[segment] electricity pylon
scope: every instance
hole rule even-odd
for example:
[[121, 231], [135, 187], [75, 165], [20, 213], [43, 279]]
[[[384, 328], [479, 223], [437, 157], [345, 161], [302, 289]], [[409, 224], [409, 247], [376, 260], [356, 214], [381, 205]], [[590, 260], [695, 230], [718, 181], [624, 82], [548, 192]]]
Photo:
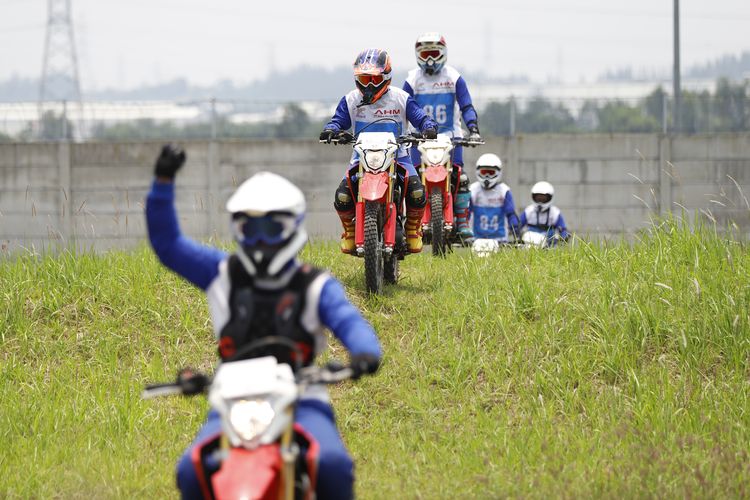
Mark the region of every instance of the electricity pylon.
[[[43, 138], [69, 138], [82, 135], [83, 109], [75, 44], [70, 0], [48, 0], [48, 12], [42, 73], [38, 103], [39, 117], [39, 135]], [[66, 104], [60, 110], [60, 103], [68, 103], [77, 108], [77, 118], [72, 122], [77, 124], [77, 135], [67, 129], [68, 124]], [[59, 110], [61, 118], [59, 122], [60, 130], [56, 131], [47, 130], [51, 123], [59, 123], [56, 118], [50, 119], [50, 115], [44, 116], [50, 110]], [[49, 137], [54, 134], [58, 137]]]

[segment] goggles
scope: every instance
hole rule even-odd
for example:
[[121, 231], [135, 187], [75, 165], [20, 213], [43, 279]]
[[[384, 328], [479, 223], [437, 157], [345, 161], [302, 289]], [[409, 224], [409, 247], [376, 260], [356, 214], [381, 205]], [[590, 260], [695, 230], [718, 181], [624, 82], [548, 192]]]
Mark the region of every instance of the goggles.
[[270, 245], [275, 245], [284, 241], [290, 236], [296, 226], [296, 221], [293, 216], [285, 214], [270, 214], [260, 217], [254, 217], [242, 214], [235, 218], [232, 225], [235, 238], [244, 245], [249, 246], [253, 246], [262, 243]]
[[430, 58], [434, 59], [438, 59], [442, 55], [442, 51], [439, 49], [426, 49], [418, 51], [418, 57], [422, 60], [427, 60]]
[[372, 84], [377, 87], [383, 83], [385, 79], [384, 75], [380, 74], [375, 75], [365, 74], [356, 75], [355, 80], [361, 85], [365, 87]]
[[478, 171], [478, 175], [482, 176], [483, 177], [493, 177], [499, 174], [498, 170], [494, 168], [479, 168]]
[[553, 196], [547, 193], [533, 193], [532, 195], [532, 199], [534, 202], [541, 203], [546, 203], [550, 201], [551, 201], [552, 197]]

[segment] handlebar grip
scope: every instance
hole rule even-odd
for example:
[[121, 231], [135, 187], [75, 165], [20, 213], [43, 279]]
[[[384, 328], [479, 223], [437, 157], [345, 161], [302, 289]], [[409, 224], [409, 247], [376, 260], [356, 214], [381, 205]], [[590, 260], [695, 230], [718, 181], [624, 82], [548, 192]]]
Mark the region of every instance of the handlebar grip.
[[180, 385], [172, 383], [165, 383], [161, 384], [148, 384], [141, 394], [142, 399], [151, 399], [159, 397], [183, 394], [183, 390]]

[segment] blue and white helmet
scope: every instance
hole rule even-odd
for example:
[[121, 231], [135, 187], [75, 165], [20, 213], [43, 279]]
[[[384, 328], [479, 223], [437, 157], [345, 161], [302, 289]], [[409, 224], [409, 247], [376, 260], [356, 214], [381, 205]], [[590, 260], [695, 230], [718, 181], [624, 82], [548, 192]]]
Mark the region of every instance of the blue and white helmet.
[[300, 189], [282, 176], [269, 172], [259, 172], [243, 182], [227, 202], [226, 208], [232, 215], [232, 233], [239, 246], [237, 255], [248, 274], [262, 278], [272, 278], [282, 272], [307, 242], [307, 233], [303, 224], [306, 208], [305, 196]]
[[419, 36], [415, 45], [415, 52], [418, 65], [426, 74], [431, 75], [439, 72], [447, 62], [447, 45], [443, 36], [436, 32], [429, 32]]

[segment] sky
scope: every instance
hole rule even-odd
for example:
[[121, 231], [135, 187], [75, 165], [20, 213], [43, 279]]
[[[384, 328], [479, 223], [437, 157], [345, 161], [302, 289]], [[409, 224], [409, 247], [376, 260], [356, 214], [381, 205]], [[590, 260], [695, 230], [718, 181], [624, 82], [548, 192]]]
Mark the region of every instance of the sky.
[[[538, 82], [557, 80], [574, 83], [593, 80], [606, 71], [629, 67], [639, 71], [672, 71], [672, 0], [443, 0], [420, 1], [390, 0], [351, 2], [295, 0], [270, 2], [228, 0], [70, 0], [82, 89], [126, 88], [159, 83], [182, 77], [197, 85], [209, 85], [224, 79], [240, 84], [266, 77], [271, 71], [282, 71], [306, 64], [330, 68], [350, 64], [361, 49], [376, 46], [390, 51], [395, 68], [405, 70], [415, 66], [413, 44], [421, 32], [439, 31], [447, 38], [449, 63], [467, 72], [482, 72], [495, 76], [525, 75]], [[682, 69], [724, 55], [750, 50], [750, 0], [680, 0]], [[46, 0], [0, 0], [0, 82], [13, 76], [37, 78], [41, 75], [47, 13]]]

